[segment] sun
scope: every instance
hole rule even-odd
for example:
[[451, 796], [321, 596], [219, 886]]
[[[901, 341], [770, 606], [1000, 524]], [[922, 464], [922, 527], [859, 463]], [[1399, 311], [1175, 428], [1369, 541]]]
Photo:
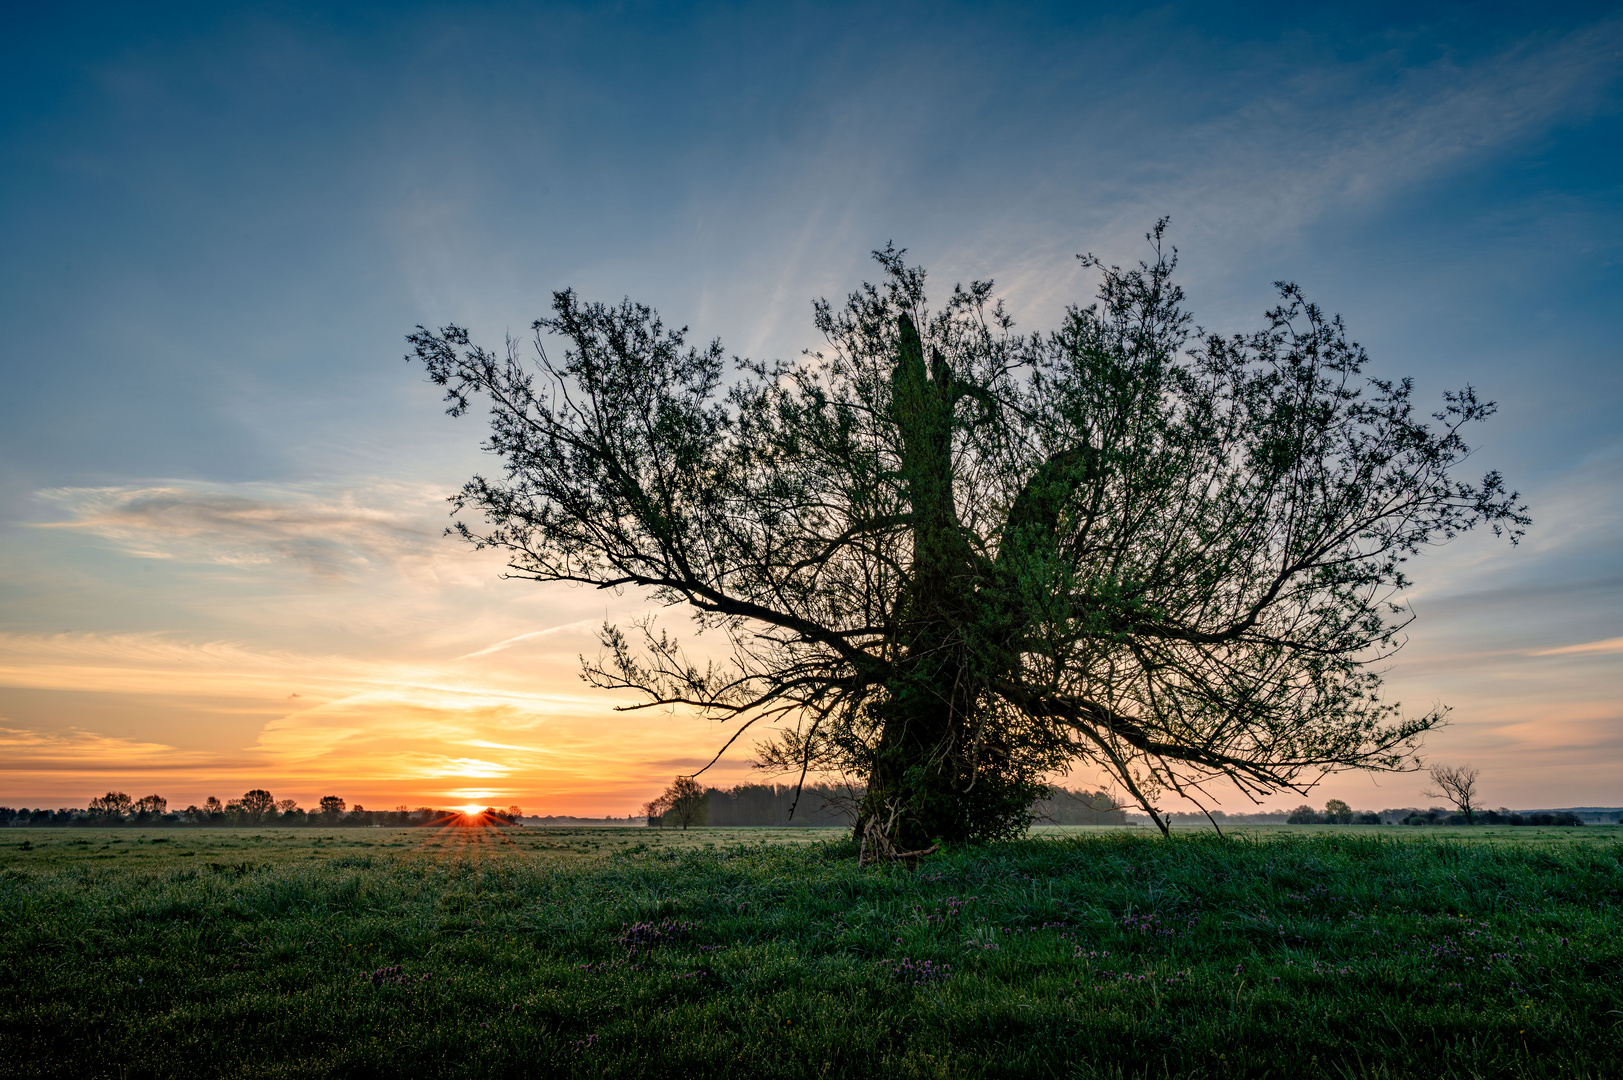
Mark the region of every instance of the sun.
[[471, 804], [454, 808], [464, 813], [464, 816], [473, 817], [481, 815], [484, 811], [484, 806]]

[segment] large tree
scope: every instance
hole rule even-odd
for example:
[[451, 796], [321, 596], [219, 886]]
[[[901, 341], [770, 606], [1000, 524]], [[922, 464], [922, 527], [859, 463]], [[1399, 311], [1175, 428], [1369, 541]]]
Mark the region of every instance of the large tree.
[[[1153, 817], [1168, 794], [1197, 800], [1217, 780], [1255, 798], [1282, 788], [1304, 789], [1330, 770], [1410, 768], [1419, 736], [1442, 720], [1441, 710], [1406, 717], [1379, 696], [1378, 662], [1401, 643], [1405, 559], [1484, 522], [1514, 539], [1528, 520], [1496, 472], [1473, 484], [1452, 475], [1467, 453], [1460, 429], [1494, 411], [1469, 388], [1446, 395], [1431, 420], [1415, 416], [1410, 383], [1364, 377], [1365, 352], [1290, 284], [1258, 332], [1226, 337], [1193, 328], [1157, 226], [1152, 261], [1125, 270], [1087, 259], [1103, 276], [1096, 305], [1071, 307], [1056, 332], [1018, 335], [989, 281], [954, 288], [939, 310], [927, 306], [924, 274], [891, 248], [876, 254], [884, 279], [813, 311], [827, 349], [776, 365], [739, 360], [730, 380], [720, 341], [696, 349], [645, 305], [584, 303], [571, 290], [554, 294], [554, 315], [535, 322], [535, 357], [482, 348], [456, 325], [408, 339], [458, 416], [486, 395], [500, 477], [475, 476], [453, 500], [463, 538], [505, 552], [515, 577], [644, 590], [657, 604], [691, 608], [699, 627], [726, 639], [701, 663], [650, 616], [628, 628], [604, 626], [602, 655], [584, 665], [590, 683], [640, 693], [641, 707], [685, 705], [746, 730], [764, 723], [778, 733], [758, 749], [768, 766], [854, 773], [868, 782], [858, 832], [882, 853], [1011, 834], [1025, 826], [1045, 777], [1081, 763], [1104, 770]], [[563, 339], [561, 360], [546, 351], [546, 334]]]

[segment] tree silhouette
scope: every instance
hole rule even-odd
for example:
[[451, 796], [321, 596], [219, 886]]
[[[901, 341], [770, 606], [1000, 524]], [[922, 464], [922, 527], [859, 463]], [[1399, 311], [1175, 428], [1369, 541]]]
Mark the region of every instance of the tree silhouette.
[[241, 811], [248, 820], [254, 823], [260, 823], [268, 814], [275, 813], [275, 800], [269, 791], [262, 789], [254, 789], [245, 793], [240, 802]]
[[1434, 788], [1421, 792], [1424, 797], [1445, 799], [1467, 818], [1467, 824], [1474, 824], [1474, 811], [1476, 806], [1478, 770], [1467, 766], [1454, 766], [1432, 765], [1428, 772]]
[[[1379, 698], [1379, 661], [1399, 645], [1404, 562], [1423, 547], [1484, 523], [1517, 536], [1528, 520], [1496, 472], [1471, 485], [1450, 474], [1468, 453], [1460, 429], [1494, 411], [1469, 388], [1445, 395], [1433, 427], [1414, 414], [1410, 383], [1363, 378], [1364, 351], [1292, 285], [1257, 333], [1227, 338], [1193, 328], [1157, 225], [1152, 261], [1127, 270], [1086, 261], [1103, 275], [1096, 305], [1071, 308], [1055, 333], [1019, 336], [988, 281], [955, 288], [938, 311], [927, 306], [924, 274], [891, 248], [876, 253], [885, 278], [813, 313], [829, 347], [793, 363], [738, 362], [738, 378], [726, 382], [721, 343], [695, 349], [645, 305], [584, 303], [570, 290], [554, 294], [554, 316], [535, 322], [537, 362], [480, 348], [456, 325], [409, 337], [456, 416], [487, 395], [499, 478], [474, 477], [454, 499], [463, 538], [505, 552], [513, 577], [643, 589], [656, 603], [690, 607], [699, 629], [725, 637], [725, 657], [702, 662], [650, 617], [602, 632], [603, 653], [584, 672], [595, 686], [640, 692], [643, 707], [684, 705], [738, 726], [726, 745], [761, 723], [783, 728], [757, 751], [767, 767], [861, 776], [868, 787], [856, 830], [882, 854], [1021, 831], [1050, 774], [1082, 763], [1105, 770], [1165, 829], [1156, 803], [1168, 793], [1197, 799], [1212, 781], [1228, 781], [1253, 798], [1349, 768], [1411, 769], [1418, 738], [1444, 718], [1442, 709], [1411, 717]], [[561, 361], [547, 353], [543, 333], [565, 339]]]
[[104, 796], [90, 800], [88, 808], [92, 816], [113, 819], [120, 819], [132, 811], [133, 803], [129, 795], [122, 792], [108, 792]]
[[644, 806], [644, 812], [652, 825], [656, 820], [662, 825], [668, 823], [679, 825], [685, 830], [691, 825], [708, 823], [709, 817], [709, 797], [704, 788], [694, 778], [678, 776], [662, 795]]

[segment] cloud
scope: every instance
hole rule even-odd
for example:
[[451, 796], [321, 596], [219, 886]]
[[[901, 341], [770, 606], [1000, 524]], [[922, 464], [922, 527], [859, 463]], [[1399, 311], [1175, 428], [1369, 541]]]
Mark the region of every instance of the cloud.
[[1609, 639], [1532, 652], [1530, 655], [1538, 656], [1617, 654], [1623, 653], [1623, 637], [1615, 637]]
[[187, 772], [221, 767], [219, 755], [191, 753], [169, 744], [120, 738], [75, 729], [59, 732], [49, 732], [0, 726], [0, 757], [5, 758], [4, 773], [17, 774], [68, 773], [72, 774], [126, 772], [134, 769], [166, 773]]
[[472, 779], [496, 779], [504, 777], [513, 771], [512, 767], [498, 763], [472, 758], [444, 759], [440, 766], [437, 775], [441, 777], [464, 777]]
[[67, 511], [69, 518], [38, 527], [84, 531], [108, 539], [126, 552], [142, 558], [181, 559], [235, 566], [290, 564], [321, 580], [354, 579], [366, 570], [434, 557], [447, 547], [430, 518], [438, 495], [423, 486], [373, 483], [332, 491], [265, 485], [180, 485], [92, 488], [57, 488], [39, 494]]
[[[1623, 20], [1610, 18], [1554, 39], [1533, 39], [1464, 65], [1450, 57], [1392, 74], [1390, 56], [1380, 53], [1356, 60], [1301, 64], [1264, 54], [1233, 57], [1233, 70], [1265, 73], [1254, 78], [1231, 77], [1214, 91], [1240, 103], [1199, 124], [1166, 126], [1155, 100], [1106, 99], [1106, 113], [1115, 113], [1126, 142], [1108, 147], [1088, 141], [1047, 155], [1049, 175], [1036, 165], [1034, 190], [962, 243], [946, 262], [965, 267], [1002, 266], [997, 279], [1023, 321], [1076, 297], [1077, 277], [1059, 268], [1060, 254], [1076, 242], [1073, 232], [1053, 227], [1057, 220], [1074, 220], [1077, 214], [1058, 202], [1045, 214], [1031, 215], [1030, 198], [1086, 202], [1087, 243], [1113, 260], [1136, 258], [1146, 226], [1161, 214], [1173, 214], [1173, 238], [1192, 252], [1225, 251], [1223, 259], [1197, 258], [1191, 267], [1209, 266], [1221, 276], [1230, 273], [1236, 248], [1269, 246], [1326, 218], [1376, 207], [1388, 198], [1537, 136], [1555, 124], [1600, 109], [1623, 72]], [[1107, 152], [1120, 164], [1114, 176], [1097, 175], [1089, 161]]]
[[516, 635], [497, 642], [484, 648], [457, 657], [458, 660], [476, 659], [494, 654], [526, 641], [547, 637], [558, 633], [572, 631], [595, 631], [602, 621], [581, 620], [561, 625]]
[[[1360, 65], [1314, 69], [1207, 128], [1197, 137], [1224, 166], [1213, 175], [1215, 189], [1248, 191], [1261, 195], [1252, 210], [1266, 208], [1277, 227], [1288, 227], [1352, 200], [1378, 198], [1538, 131], [1566, 113], [1593, 108], [1623, 68], [1623, 20], [1607, 20], [1548, 43], [1526, 42], [1462, 68], [1447, 59], [1411, 71], [1384, 95], [1362, 95], [1383, 56]], [[1258, 184], [1258, 149], [1271, 158], [1268, 182]], [[1350, 96], [1359, 102], [1347, 108], [1337, 104]]]
[[538, 747], [513, 745], [493, 742], [481, 739], [467, 740], [466, 745], [482, 748], [506, 750], [530, 754], [541, 754], [553, 752], [544, 748]]

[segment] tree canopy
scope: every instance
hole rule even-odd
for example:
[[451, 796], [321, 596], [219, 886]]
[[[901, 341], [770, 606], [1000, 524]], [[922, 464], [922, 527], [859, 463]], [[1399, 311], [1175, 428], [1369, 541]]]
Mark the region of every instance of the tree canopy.
[[707, 823], [709, 818], [709, 800], [707, 791], [692, 777], [678, 776], [664, 793], [644, 806], [643, 811], [650, 824], [668, 824], [679, 825], [685, 831], [690, 825]]
[[[584, 662], [588, 682], [641, 694], [641, 707], [683, 705], [737, 725], [727, 747], [757, 725], [775, 732], [757, 751], [769, 767], [859, 776], [868, 786], [858, 831], [881, 853], [1008, 835], [1024, 828], [1046, 777], [1082, 764], [1104, 771], [1154, 817], [1168, 794], [1200, 801], [1216, 780], [1252, 796], [1309, 785], [1330, 770], [1406, 768], [1442, 709], [1407, 716], [1380, 696], [1379, 662], [1401, 644], [1406, 559], [1481, 524], [1515, 540], [1529, 519], [1496, 472], [1469, 483], [1453, 475], [1468, 453], [1461, 430], [1495, 410], [1469, 387], [1447, 394], [1431, 417], [1416, 416], [1411, 382], [1365, 377], [1366, 354], [1343, 327], [1287, 283], [1258, 331], [1227, 337], [1195, 328], [1173, 276], [1177, 253], [1162, 244], [1162, 222], [1151, 236], [1153, 260], [1125, 269], [1085, 258], [1102, 276], [1096, 303], [1069, 308], [1056, 331], [1021, 335], [988, 281], [954, 287], [938, 309], [927, 304], [924, 272], [892, 247], [875, 253], [883, 278], [812, 312], [827, 347], [789, 362], [728, 361], [720, 341], [696, 348], [644, 304], [584, 302], [570, 290], [554, 294], [552, 316], [535, 321], [534, 357], [482, 348], [459, 326], [409, 336], [454, 416], [487, 397], [498, 476], [475, 476], [453, 500], [463, 538], [505, 552], [514, 577], [643, 590], [661, 606], [684, 606], [727, 643], [725, 658], [701, 662], [653, 617], [604, 629], [602, 655]], [[561, 360], [547, 352], [547, 335], [564, 339]]]

